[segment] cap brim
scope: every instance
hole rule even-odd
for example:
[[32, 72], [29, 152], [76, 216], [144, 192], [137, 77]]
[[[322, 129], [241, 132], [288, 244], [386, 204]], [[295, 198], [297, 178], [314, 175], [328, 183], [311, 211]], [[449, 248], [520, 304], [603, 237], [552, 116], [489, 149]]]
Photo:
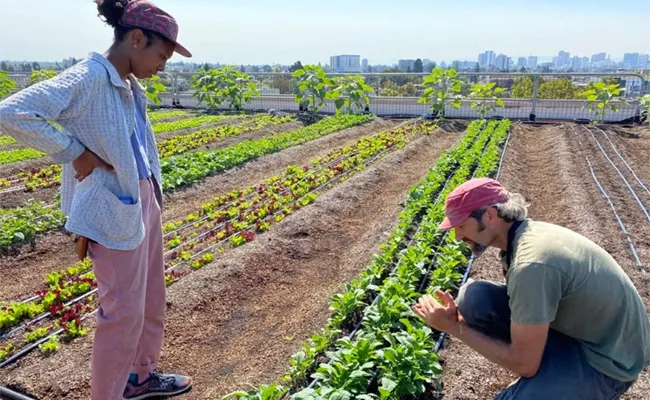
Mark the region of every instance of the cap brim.
[[175, 52], [185, 57], [190, 58], [192, 57], [192, 53], [183, 46], [176, 42]]
[[466, 213], [466, 214], [458, 216], [455, 217], [451, 219], [447, 217], [441, 223], [438, 228], [440, 230], [446, 230], [457, 227], [458, 226], [463, 223], [466, 219], [470, 217], [471, 213]]

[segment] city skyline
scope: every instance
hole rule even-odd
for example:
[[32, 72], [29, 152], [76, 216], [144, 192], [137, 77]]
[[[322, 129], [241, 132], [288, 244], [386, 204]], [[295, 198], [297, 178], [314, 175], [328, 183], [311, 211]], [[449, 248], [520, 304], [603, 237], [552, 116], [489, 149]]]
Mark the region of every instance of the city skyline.
[[[544, 7], [535, 8], [540, 3], [530, 0], [504, 0], [498, 4], [486, 4], [477, 0], [469, 0], [461, 4], [435, 4], [421, 0], [398, 6], [385, 0], [374, 1], [370, 9], [368, 1], [347, 2], [332, 0], [324, 7], [279, 0], [272, 5], [258, 0], [250, 0], [244, 4], [216, 3], [199, 0], [185, 0], [181, 8], [177, 0], [157, 0], [158, 4], [175, 15], [181, 27], [179, 39], [196, 55], [191, 61], [230, 64], [290, 64], [298, 60], [309, 64], [328, 63], [332, 54], [360, 54], [372, 64], [395, 64], [400, 59], [427, 58], [437, 61], [474, 60], [475, 55], [493, 46], [511, 57], [537, 55], [542, 63], [560, 48], [570, 53], [587, 55], [604, 52], [621, 61], [625, 52], [650, 53], [650, 46], [645, 39], [650, 35], [650, 28], [644, 21], [645, 10], [650, 11], [650, 2], [638, 0], [620, 0], [615, 8], [603, 0], [563, 2], [556, 0], [545, 1]], [[12, 60], [48, 61], [70, 57], [83, 58], [91, 51], [102, 52], [111, 45], [112, 31], [98, 19], [93, 1], [87, 0], [69, 0], [65, 2], [53, 2], [45, 0], [25, 0], [3, 10], [3, 23], [0, 27], [0, 36], [12, 39], [4, 41], [0, 49], [0, 58]], [[593, 36], [595, 27], [612, 25], [612, 21], [626, 20], [625, 29], [618, 29], [616, 35]], [[51, 21], [75, 21], [62, 29], [53, 29]], [[485, 21], [503, 21], [485, 30]], [[177, 55], [171, 61], [183, 61]], [[535, 19], [531, 23], [531, 6]]]

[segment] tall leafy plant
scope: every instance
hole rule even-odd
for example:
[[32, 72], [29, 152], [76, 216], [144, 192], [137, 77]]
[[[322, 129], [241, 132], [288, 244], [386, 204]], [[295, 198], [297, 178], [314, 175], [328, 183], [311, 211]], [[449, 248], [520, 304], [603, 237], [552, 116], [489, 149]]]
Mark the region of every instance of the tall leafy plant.
[[8, 96], [17, 88], [16, 84], [14, 80], [10, 78], [8, 72], [4, 71], [0, 71], [0, 100]]
[[649, 94], [640, 98], [639, 102], [641, 107], [641, 115], [645, 122], [649, 124], [650, 124], [650, 94]]
[[346, 113], [351, 114], [355, 113], [355, 108], [360, 111], [365, 111], [370, 103], [370, 94], [374, 93], [373, 88], [365, 83], [365, 79], [359, 75], [350, 76], [350, 74], [332, 79], [335, 85], [331, 97], [335, 98], [335, 103], [338, 113], [344, 108]]
[[593, 114], [598, 118], [599, 122], [603, 123], [608, 110], [610, 110], [616, 113], [620, 111], [616, 105], [617, 101], [626, 104], [628, 103], [620, 97], [625, 89], [621, 88], [619, 84], [608, 84], [604, 82], [598, 82], [593, 85], [593, 88], [583, 92], [587, 99], [585, 106], [583, 108], [588, 108], [589, 112]]
[[505, 107], [503, 100], [498, 97], [506, 90], [503, 88], [496, 87], [496, 83], [492, 82], [493, 83], [481, 84], [476, 84], [472, 86], [469, 98], [473, 100], [471, 108], [475, 110], [480, 117], [484, 118], [492, 114], [497, 107]]
[[209, 109], [214, 109], [226, 102], [230, 105], [230, 108], [240, 112], [246, 103], [252, 101], [253, 97], [259, 97], [256, 83], [247, 74], [242, 72], [231, 66], [227, 66], [219, 69], [203, 70], [199, 71], [200, 76], [193, 82], [192, 86], [195, 90], [194, 96], [199, 100], [199, 105], [206, 104]]
[[31, 86], [42, 81], [44, 81], [52, 78], [56, 76], [58, 72], [51, 70], [38, 70], [32, 72], [30, 78], [28, 85]]
[[326, 105], [326, 100], [331, 99], [335, 100], [336, 95], [333, 91], [335, 84], [333, 80], [327, 76], [324, 70], [320, 67], [313, 65], [307, 65], [293, 72], [295, 101], [300, 104], [301, 108], [313, 113], [317, 113], [320, 109]]
[[418, 102], [428, 104], [439, 120], [444, 120], [446, 105], [449, 104], [458, 109], [461, 105], [462, 96], [460, 95], [463, 86], [462, 82], [458, 77], [458, 72], [454, 69], [444, 70], [441, 68], [435, 68], [430, 75], [424, 78], [423, 83], [424, 91]]
[[155, 75], [151, 78], [142, 80], [141, 83], [145, 90], [145, 94], [150, 101], [156, 105], [160, 105], [161, 101], [158, 95], [162, 92], [166, 92], [167, 90], [159, 76]]

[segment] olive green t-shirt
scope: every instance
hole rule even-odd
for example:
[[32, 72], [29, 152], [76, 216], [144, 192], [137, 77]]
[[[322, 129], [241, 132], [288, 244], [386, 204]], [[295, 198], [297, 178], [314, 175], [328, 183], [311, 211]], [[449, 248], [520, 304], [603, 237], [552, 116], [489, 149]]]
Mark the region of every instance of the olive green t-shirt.
[[[650, 365], [650, 321], [641, 299], [631, 280], [609, 253], [584, 236], [560, 226], [528, 219], [521, 224], [515, 233], [512, 247], [511, 262], [506, 274], [507, 286], [512, 321], [521, 324], [540, 324], [549, 323], [552, 329], [578, 340], [586, 360], [593, 368], [610, 377], [625, 382], [633, 381], [646, 366]], [[505, 252], [501, 252], [502, 260], [505, 265]]]

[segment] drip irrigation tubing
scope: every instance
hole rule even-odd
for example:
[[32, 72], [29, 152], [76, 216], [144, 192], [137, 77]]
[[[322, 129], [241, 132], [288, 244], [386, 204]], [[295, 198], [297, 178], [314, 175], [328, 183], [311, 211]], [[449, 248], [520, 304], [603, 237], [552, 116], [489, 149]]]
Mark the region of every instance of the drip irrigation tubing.
[[[251, 229], [254, 225], [254, 223], [248, 227], [225, 238], [213, 245], [196, 253], [190, 258], [168, 268], [165, 272], [169, 272], [179, 267], [188, 263], [192, 260], [213, 249], [227, 241], [231, 237]], [[33, 349], [38, 345], [51, 337], [64, 331], [61, 329], [42, 340], [30, 345], [26, 348], [21, 349], [19, 353], [9, 358], [0, 364], [0, 369], [19, 358], [18, 355], [22, 356]], [[11, 335], [24, 329], [26, 325], [30, 325], [40, 321], [50, 316], [50, 312], [40, 316], [35, 319], [22, 324], [0, 338], [3, 339]], [[315, 192], [348, 175], [358, 169], [352, 168], [342, 174], [336, 176], [326, 182], [318, 187], [309, 191], [305, 195]], [[396, 147], [398, 143], [395, 143], [362, 163], [366, 167], [376, 160], [384, 154]], [[99, 290], [96, 288], [77, 298], [71, 300], [65, 304], [66, 307], [76, 303], [96, 293]], [[95, 309], [94, 311], [84, 316], [82, 321], [89, 316], [94, 314], [99, 309]], [[291, 203], [294, 204], [300, 200], [297, 199]], [[418, 123], [416, 119], [413, 123]]]
[[650, 190], [640, 179], [632, 168], [627, 161], [620, 153], [605, 131], [597, 127], [595, 128], [602, 133], [608, 141], [610, 145], [615, 153], [624, 164], [627, 168], [632, 174], [640, 186], [650, 195]]
[[600, 150], [604, 156], [610, 164], [616, 171], [627, 187], [628, 189], [635, 199], [637, 203], [647, 219], [648, 223], [650, 223], [650, 214], [644, 205], [639, 198], [635, 191], [620, 170], [614, 163], [606, 153], [598, 140], [593, 133], [589, 128], [585, 127], [585, 128], [591, 135], [594, 139]]
[[638, 267], [642, 272], [646, 272], [643, 267], [643, 263], [641, 261], [636, 248], [629, 233], [626, 228], [619, 216], [614, 205], [609, 196], [598, 180], [592, 165], [588, 157], [585, 157], [587, 163], [594, 181], [603, 195], [607, 200], [609, 205], [613, 212], [621, 230], [625, 235], [627, 241], [629, 245]]
[[[449, 183], [455, 172], [461, 166], [457, 164], [455, 171], [450, 172], [449, 176], [446, 181], [444, 185], [441, 189], [436, 199], [432, 204], [436, 204], [440, 201], [441, 197]], [[348, 336], [348, 339], [352, 340], [360, 330], [363, 323], [363, 319], [356, 324], [354, 328]], [[407, 243], [406, 249], [410, 248], [417, 234], [421, 228], [421, 220], [415, 233], [411, 237], [408, 244]], [[365, 309], [368, 309], [376, 305], [380, 298], [382, 294], [377, 294], [370, 305], [366, 306]], [[319, 380], [318, 378], [314, 378], [307, 387], [307, 389], [312, 389]], [[389, 273], [388, 276], [391, 276], [397, 269], [400, 266], [401, 258]], [[488, 126], [486, 125], [482, 132], [477, 136], [477, 140]], [[330, 365], [333, 359], [330, 359], [326, 365]]]
[[3, 386], [0, 386], [0, 395], [4, 397], [1, 398], [7, 398], [13, 400], [36, 400], [32, 398], [22, 394], [16, 392], [10, 389]]

